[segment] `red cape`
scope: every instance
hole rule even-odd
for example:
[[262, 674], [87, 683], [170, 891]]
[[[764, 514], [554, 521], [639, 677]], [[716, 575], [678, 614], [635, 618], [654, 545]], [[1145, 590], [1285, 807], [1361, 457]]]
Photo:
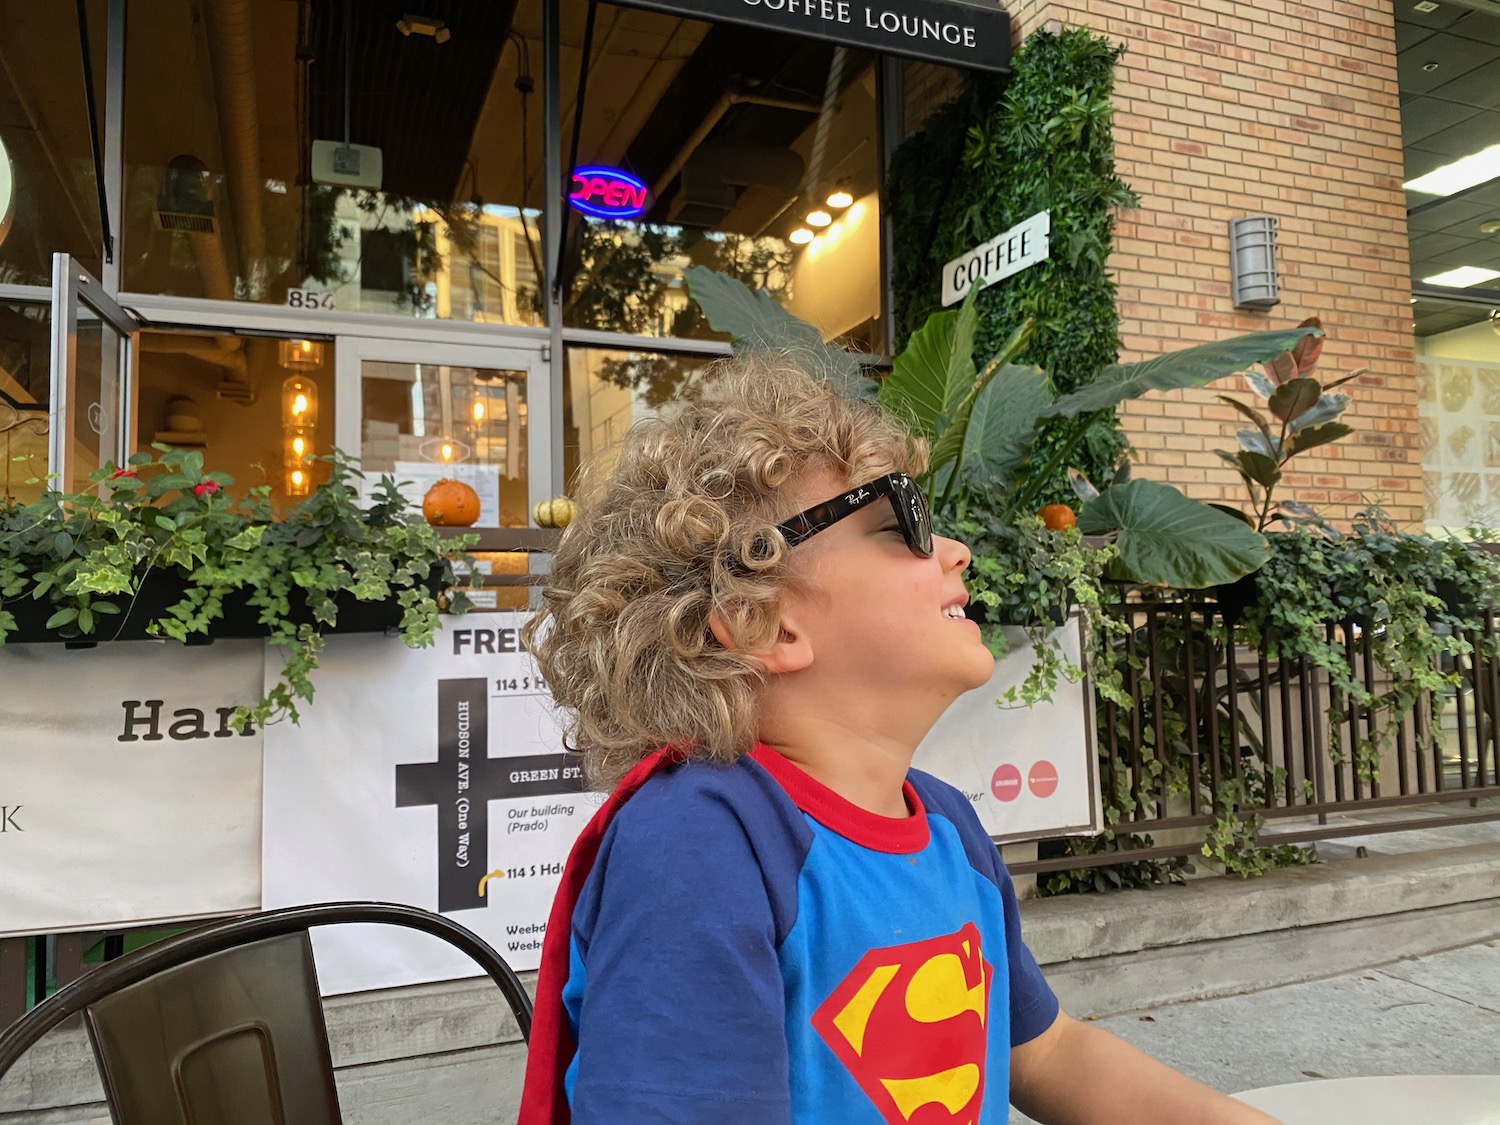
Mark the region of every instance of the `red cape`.
[[583, 830], [570, 852], [547, 924], [537, 982], [533, 1018], [522, 1097], [516, 1125], [569, 1125], [570, 1111], [563, 1079], [576, 1051], [561, 996], [569, 972], [572, 916], [582, 890], [594, 864], [603, 838], [617, 811], [660, 769], [682, 760], [682, 752], [664, 748], [646, 757], [625, 776]]

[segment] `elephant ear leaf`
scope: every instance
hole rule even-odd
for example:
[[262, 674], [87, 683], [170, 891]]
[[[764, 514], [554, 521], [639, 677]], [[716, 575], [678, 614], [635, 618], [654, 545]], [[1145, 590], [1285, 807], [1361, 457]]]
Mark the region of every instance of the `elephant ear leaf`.
[[805, 364], [811, 373], [825, 380], [841, 393], [849, 397], [871, 399], [876, 393], [876, 384], [865, 375], [855, 355], [824, 342], [816, 327], [790, 314], [763, 289], [752, 291], [737, 279], [702, 266], [689, 266], [683, 273], [691, 297], [699, 304], [712, 328], [730, 335], [737, 351], [784, 353]]
[[1187, 496], [1167, 484], [1138, 478], [1124, 485], [1109, 488], [1084, 505], [1077, 525], [1084, 534], [1116, 533], [1117, 558], [1110, 565], [1111, 578], [1182, 589], [1196, 589], [1229, 583], [1260, 567], [1270, 555], [1267, 540], [1240, 519]]
[[1018, 469], [1030, 454], [1038, 420], [1056, 398], [1050, 380], [1039, 368], [1020, 365], [1003, 365], [992, 377], [977, 397], [969, 418], [962, 457], [962, 470], [969, 481], [979, 487], [1002, 487], [1011, 483]]
[[1303, 338], [1317, 331], [1311, 327], [1255, 333], [1192, 347], [1140, 362], [1106, 367], [1093, 381], [1059, 399], [1049, 412], [1049, 416], [1072, 417], [1110, 408], [1151, 391], [1168, 391], [1205, 385], [1218, 379], [1244, 370], [1255, 363], [1266, 364], [1285, 354]]
[[[892, 371], [879, 388], [879, 401], [892, 413], [906, 421], [918, 435], [936, 443], [956, 420], [956, 415], [978, 378], [971, 351], [979, 319], [974, 304], [976, 292], [972, 290], [960, 308], [933, 314], [910, 339], [905, 349], [894, 359]], [[962, 431], [947, 438], [947, 444], [953, 447], [949, 456], [957, 457], [962, 447]], [[932, 469], [941, 468], [935, 448]]]

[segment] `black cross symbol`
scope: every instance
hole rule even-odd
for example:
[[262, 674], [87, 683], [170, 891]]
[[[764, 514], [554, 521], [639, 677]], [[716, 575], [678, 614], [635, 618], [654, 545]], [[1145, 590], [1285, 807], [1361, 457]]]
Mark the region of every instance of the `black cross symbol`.
[[438, 680], [438, 761], [396, 765], [396, 807], [437, 806], [438, 909], [440, 913], [485, 907], [487, 901], [478, 888], [488, 865], [489, 800], [512, 798], [528, 798], [583, 791], [583, 778], [576, 757], [565, 753], [492, 758], [488, 756], [488, 681], [483, 678]]

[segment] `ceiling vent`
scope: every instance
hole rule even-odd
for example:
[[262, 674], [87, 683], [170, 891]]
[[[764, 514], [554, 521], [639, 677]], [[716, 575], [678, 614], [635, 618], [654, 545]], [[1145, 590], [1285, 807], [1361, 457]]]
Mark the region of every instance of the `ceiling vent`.
[[201, 160], [189, 154], [182, 154], [173, 158], [169, 163], [163, 177], [161, 193], [158, 197], [155, 212], [157, 228], [162, 231], [212, 235], [218, 232], [215, 204], [209, 197], [210, 173]]
[[785, 148], [766, 144], [747, 144], [733, 145], [706, 143], [698, 147], [682, 167], [677, 190], [668, 207], [668, 221], [686, 226], [711, 229], [719, 226], [735, 208], [744, 189], [752, 185], [773, 188], [790, 200], [800, 191], [805, 169], [802, 157]]

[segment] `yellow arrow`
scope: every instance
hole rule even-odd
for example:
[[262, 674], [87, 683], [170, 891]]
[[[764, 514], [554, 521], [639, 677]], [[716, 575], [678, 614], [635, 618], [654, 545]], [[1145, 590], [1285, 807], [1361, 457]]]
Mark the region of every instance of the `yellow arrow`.
[[505, 877], [505, 872], [501, 869], [497, 869], [482, 877], [479, 882], [478, 889], [478, 894], [482, 897], [486, 896], [486, 886], [491, 879], [500, 879]]

